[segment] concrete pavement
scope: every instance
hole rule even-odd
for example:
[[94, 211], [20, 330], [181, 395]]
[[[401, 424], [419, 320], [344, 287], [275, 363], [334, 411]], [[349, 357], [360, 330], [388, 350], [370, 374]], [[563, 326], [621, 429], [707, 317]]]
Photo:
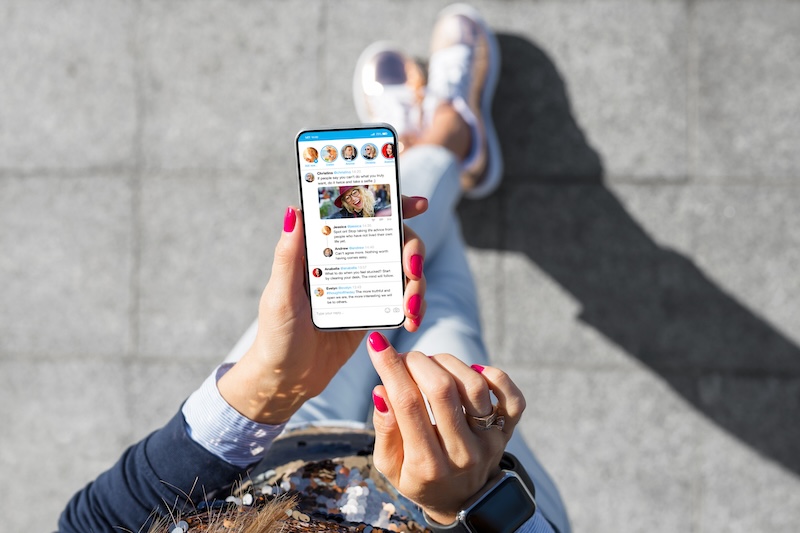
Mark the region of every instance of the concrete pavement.
[[[577, 532], [794, 532], [800, 520], [800, 113], [800, 4], [790, 1], [623, 0], [535, 1], [476, 2], [499, 36], [504, 62], [495, 108], [507, 170], [501, 190], [484, 202], [463, 202], [459, 209], [483, 306], [484, 331], [495, 358], [524, 388], [529, 405], [522, 430], [558, 482]], [[439, 1], [94, 1], [4, 0], [0, 12], [0, 405], [2, 435], [0, 499], [9, 510], [4, 531], [51, 531], [68, 497], [117, 459], [123, 448], [162, 424], [223, 356], [253, 318], [287, 203], [296, 203], [291, 138], [304, 125], [356, 121], [350, 90], [353, 65], [362, 48], [378, 38], [398, 41], [423, 56]]]

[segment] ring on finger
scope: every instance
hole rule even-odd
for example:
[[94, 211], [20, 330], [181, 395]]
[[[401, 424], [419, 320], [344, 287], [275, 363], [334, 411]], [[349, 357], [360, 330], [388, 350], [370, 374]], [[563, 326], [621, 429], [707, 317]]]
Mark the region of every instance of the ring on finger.
[[504, 427], [505, 421], [504, 416], [498, 414], [498, 405], [494, 405], [491, 414], [482, 417], [478, 417], [467, 414], [467, 421], [470, 426], [485, 431], [496, 428], [502, 431]]

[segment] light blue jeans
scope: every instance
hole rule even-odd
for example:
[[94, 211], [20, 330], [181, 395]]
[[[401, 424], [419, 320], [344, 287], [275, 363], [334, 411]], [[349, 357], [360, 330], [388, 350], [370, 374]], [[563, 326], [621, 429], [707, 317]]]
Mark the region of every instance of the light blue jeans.
[[[418, 350], [426, 354], [451, 353], [469, 364], [490, 365], [482, 338], [475, 286], [469, 268], [459, 222], [454, 209], [461, 198], [459, 162], [451, 152], [439, 146], [425, 145], [408, 150], [400, 157], [401, 189], [403, 194], [428, 197], [430, 207], [426, 213], [406, 222], [420, 236], [426, 247], [424, 270], [427, 282], [426, 298], [427, 309], [420, 329], [413, 334], [401, 329], [382, 331], [399, 352]], [[306, 402], [290, 421], [290, 427], [304, 424], [361, 425], [372, 413], [371, 391], [379, 382], [363, 341], [352, 357], [337, 374], [322, 394]], [[564, 533], [571, 532], [565, 508], [555, 484], [519, 434], [515, 433], [507, 447], [525, 466], [535, 485], [537, 503], [545, 516]], [[256, 331], [255, 322], [230, 353], [227, 360], [236, 360], [252, 345]]]

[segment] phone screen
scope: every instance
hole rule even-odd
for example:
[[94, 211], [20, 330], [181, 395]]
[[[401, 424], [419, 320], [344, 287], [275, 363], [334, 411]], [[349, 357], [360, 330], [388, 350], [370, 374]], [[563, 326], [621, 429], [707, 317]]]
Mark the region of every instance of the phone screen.
[[396, 153], [396, 133], [388, 124], [357, 127], [305, 130], [298, 134], [296, 144], [301, 201], [305, 231], [307, 275], [313, 322], [318, 329], [354, 329], [399, 327], [404, 321], [403, 307], [405, 279], [402, 267], [403, 226]]

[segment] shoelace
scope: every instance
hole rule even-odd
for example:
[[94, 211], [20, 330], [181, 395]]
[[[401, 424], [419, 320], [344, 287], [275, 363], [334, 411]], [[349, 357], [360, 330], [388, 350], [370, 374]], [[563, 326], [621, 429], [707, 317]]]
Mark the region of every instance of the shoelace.
[[421, 110], [417, 104], [410, 88], [404, 85], [386, 85], [380, 93], [368, 96], [373, 119], [391, 124], [397, 131], [399, 135], [418, 130], [420, 122]]
[[468, 97], [469, 85], [471, 81], [470, 71], [472, 60], [473, 49], [466, 45], [454, 45], [438, 51], [431, 58], [429, 68], [428, 93], [440, 100], [452, 100], [459, 95], [466, 100]]

